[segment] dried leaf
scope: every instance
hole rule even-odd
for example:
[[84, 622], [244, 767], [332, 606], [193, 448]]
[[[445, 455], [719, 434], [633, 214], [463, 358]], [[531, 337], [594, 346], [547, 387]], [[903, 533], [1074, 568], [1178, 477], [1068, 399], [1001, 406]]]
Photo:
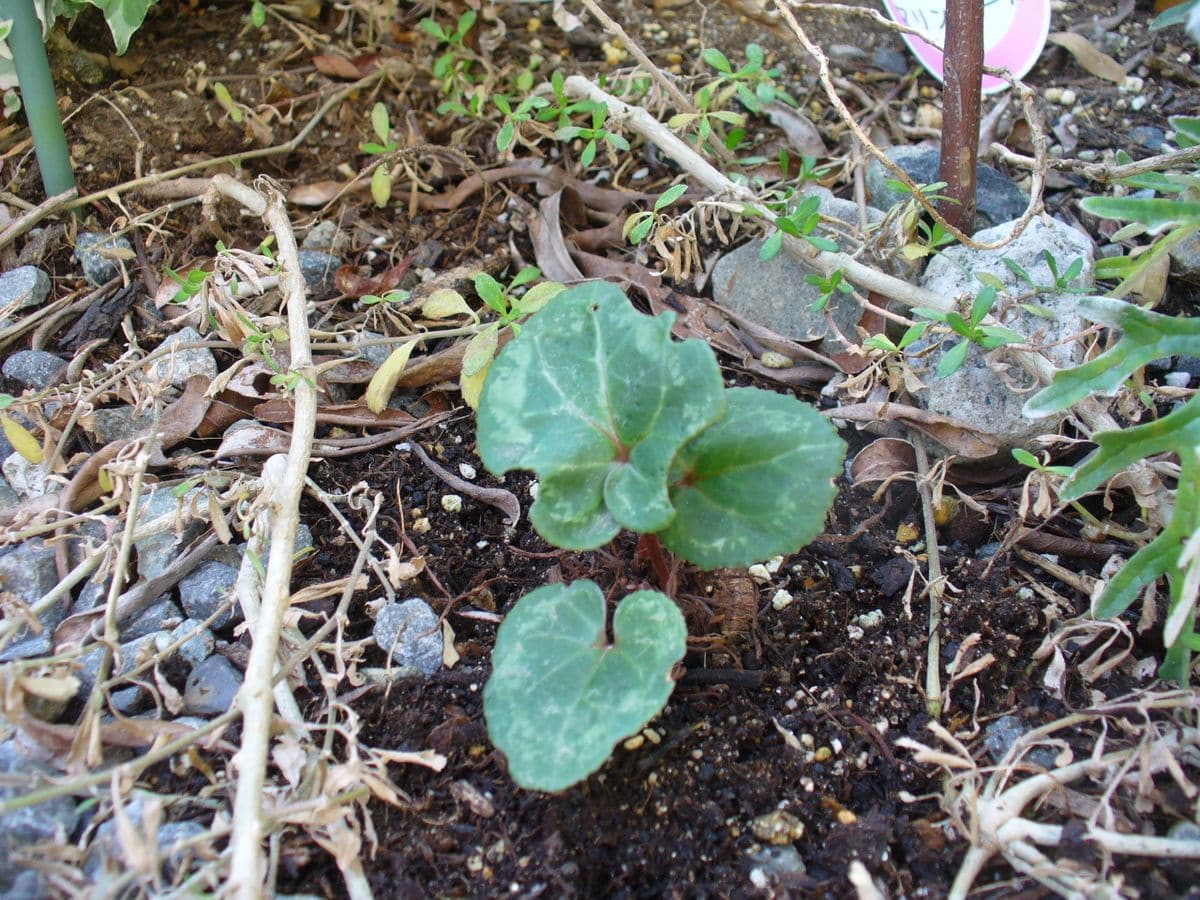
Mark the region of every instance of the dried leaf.
[[442, 622], [443, 638], [443, 665], [447, 668], [451, 668], [460, 660], [460, 655], [454, 645], [455, 633], [449, 621], [444, 618]]
[[23, 690], [30, 694], [49, 701], [58, 702], [65, 702], [74, 698], [79, 691], [80, 680], [71, 674], [64, 676], [27, 676], [18, 678], [18, 683]]
[[1125, 67], [1111, 57], [1099, 50], [1083, 35], [1070, 32], [1057, 32], [1049, 35], [1047, 40], [1067, 50], [1088, 73], [1117, 84], [1123, 84], [1127, 74]]
[[988, 458], [999, 452], [1000, 444], [995, 436], [977, 431], [964, 422], [936, 413], [892, 402], [865, 402], [822, 411], [833, 419], [862, 423], [876, 422], [882, 420], [895, 421], [917, 430], [937, 441], [957, 456], [973, 459]]
[[288, 202], [298, 206], [307, 207], [321, 207], [334, 200], [350, 187], [351, 183], [328, 180], [295, 186], [289, 191], [287, 197]]
[[807, 117], [795, 110], [778, 103], [774, 103], [764, 107], [764, 112], [770, 122], [783, 131], [792, 149], [801, 156], [825, 157], [828, 151], [818, 129]]
[[421, 314], [430, 319], [444, 319], [459, 315], [467, 315], [474, 321], [478, 321], [478, 317], [459, 292], [448, 288], [443, 288], [435, 291], [421, 304]]
[[379, 368], [367, 387], [365, 398], [368, 407], [372, 412], [379, 413], [385, 408], [402, 376], [417, 341], [408, 341], [396, 348]]
[[374, 277], [364, 277], [359, 275], [354, 266], [346, 265], [339, 268], [335, 275], [335, 286], [337, 290], [351, 298], [357, 299], [365, 295], [382, 295], [396, 288], [410, 268], [415, 258], [415, 254], [411, 254]]
[[266, 456], [278, 453], [286, 453], [291, 444], [291, 435], [284, 431], [259, 425], [247, 425], [225, 435], [215, 455], [216, 459], [236, 458], [242, 456]]
[[356, 63], [350, 59], [339, 55], [329, 54], [317, 54], [312, 57], [312, 63], [318, 72], [328, 77], [354, 81], [362, 78], [367, 72], [362, 71]]
[[877, 438], [861, 450], [850, 463], [849, 472], [853, 484], [858, 485], [882, 482], [904, 472], [912, 472], [916, 470], [915, 451], [910, 442], [896, 438]]

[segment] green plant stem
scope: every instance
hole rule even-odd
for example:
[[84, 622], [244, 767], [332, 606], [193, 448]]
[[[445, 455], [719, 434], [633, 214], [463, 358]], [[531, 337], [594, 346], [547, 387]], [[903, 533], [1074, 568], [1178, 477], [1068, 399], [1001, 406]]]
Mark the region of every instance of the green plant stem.
[[946, 7], [943, 104], [944, 110], [939, 179], [946, 183], [944, 198], [938, 202], [938, 211], [950, 225], [966, 233], [971, 233], [976, 204], [976, 162], [978, 153], [981, 101], [984, 0], [948, 0]]
[[64, 130], [40, 26], [32, 0], [0, 0], [0, 17], [12, 19], [12, 28], [8, 40], [32, 137], [46, 195], [50, 198], [75, 189], [75, 181]]

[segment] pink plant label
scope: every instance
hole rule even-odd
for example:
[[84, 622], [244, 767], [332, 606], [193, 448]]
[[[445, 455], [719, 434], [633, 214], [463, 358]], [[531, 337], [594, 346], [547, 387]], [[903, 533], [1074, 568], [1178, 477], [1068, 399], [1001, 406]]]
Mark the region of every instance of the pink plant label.
[[[1007, 69], [1017, 78], [1023, 77], [1035, 64], [1045, 44], [1050, 24], [1050, 0], [984, 0], [984, 29], [985, 65]], [[946, 8], [945, 0], [882, 0], [889, 14], [897, 22], [922, 32], [940, 45], [944, 44]], [[916, 36], [905, 33], [902, 38], [924, 67], [939, 80], [943, 79], [943, 51]], [[991, 93], [1004, 89], [1008, 84], [1002, 79], [985, 74], [982, 83], [983, 93]]]

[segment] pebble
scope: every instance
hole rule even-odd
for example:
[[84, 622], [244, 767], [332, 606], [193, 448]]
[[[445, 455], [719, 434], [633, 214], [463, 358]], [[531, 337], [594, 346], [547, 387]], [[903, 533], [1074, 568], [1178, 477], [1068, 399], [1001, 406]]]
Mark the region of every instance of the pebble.
[[223, 656], [209, 656], [193, 668], [187, 679], [184, 695], [184, 707], [189, 714], [201, 716], [217, 716], [232, 708], [243, 679], [242, 674]]
[[768, 813], [758, 817], [751, 822], [751, 829], [756, 838], [767, 843], [780, 846], [788, 844], [803, 837], [805, 830], [804, 823], [793, 814], [784, 810], [774, 810]]
[[298, 255], [301, 271], [309, 291], [321, 298], [336, 292], [335, 278], [337, 271], [343, 264], [341, 258], [321, 250], [299, 250]]
[[65, 375], [69, 363], [51, 352], [40, 350], [21, 350], [10, 354], [4, 362], [0, 370], [5, 377], [20, 383], [22, 387], [38, 390], [54, 386], [60, 382]]
[[98, 440], [106, 443], [133, 437], [145, 432], [154, 425], [155, 413], [149, 409], [138, 412], [128, 405], [95, 410], [92, 419], [92, 430]]
[[463, 463], [457, 466], [462, 477], [468, 480], [473, 480], [477, 475], [477, 471], [475, 467], [467, 463]]
[[1161, 150], [1166, 140], [1166, 135], [1163, 129], [1154, 126], [1142, 125], [1130, 129], [1129, 138], [1145, 149], [1156, 152]]
[[772, 598], [772, 607], [777, 611], [781, 611], [793, 603], [795, 599], [791, 593], [783, 589], [778, 589]]
[[[179, 592], [181, 603], [189, 618], [199, 621], [205, 621], [225, 603], [237, 578], [237, 569], [217, 561], [209, 560], [179, 581]], [[213, 630], [220, 631], [238, 623], [242, 618], [240, 607], [235, 603], [222, 612], [211, 624]]]
[[[1023, 719], [1017, 716], [1007, 715], [999, 718], [988, 724], [985, 730], [984, 744], [993, 762], [997, 764], [1001, 762], [1017, 740], [1031, 729]], [[1023, 755], [1024, 760], [1047, 769], [1054, 769], [1055, 752], [1048, 747], [1034, 747]]]
[[[57, 585], [58, 581], [54, 560], [55, 551], [45, 545], [41, 539], [33, 538], [22, 543], [0, 556], [0, 591], [27, 605], [33, 605]], [[52, 644], [52, 632], [67, 615], [69, 597], [64, 597], [39, 614], [40, 634], [26, 626], [20, 629], [0, 654], [0, 662], [37, 657], [50, 652]]]
[[161, 600], [149, 606], [128, 623], [122, 625], [120, 632], [122, 639], [128, 641], [161, 631], [168, 631], [176, 626], [183, 618], [177, 605], [169, 600]]
[[37, 307], [43, 304], [49, 296], [51, 285], [50, 276], [44, 271], [34, 266], [20, 266], [0, 275], [0, 308], [8, 312]]
[[1187, 372], [1183, 371], [1172, 371], [1163, 376], [1164, 382], [1169, 386], [1176, 388], [1184, 388], [1188, 387], [1192, 376]]
[[749, 875], [751, 883], [760, 890], [768, 889], [771, 878], [792, 875], [804, 875], [806, 871], [805, 863], [797, 850], [790, 844], [780, 846], [767, 846], [747, 855], [752, 865]]
[[210, 656], [215, 648], [215, 638], [209, 629], [202, 627], [201, 621], [188, 618], [178, 625], [170, 632], [170, 642], [174, 643], [187, 636], [191, 635], [177, 650], [178, 655], [194, 668]]
[[414, 668], [426, 675], [432, 675], [441, 667], [443, 656], [443, 638], [437, 615], [422, 598], [411, 598], [403, 602], [386, 604], [378, 613], [373, 631], [373, 637], [377, 645], [386, 652], [390, 649], [392, 659], [397, 665]]
[[301, 250], [326, 251], [335, 253], [350, 247], [350, 237], [348, 233], [340, 229], [337, 222], [332, 220], [323, 220], [316, 223], [309, 229], [300, 246]]
[[[183, 547], [199, 536], [207, 523], [194, 520], [187, 522], [180, 530], [169, 524], [164, 531], [147, 536], [135, 542], [138, 562], [138, 571], [143, 578], [149, 579], [162, 574], [179, 554]], [[138, 514], [139, 525], [143, 526], [158, 518], [174, 512], [179, 501], [168, 487], [159, 487], [139, 509]], [[202, 489], [197, 488], [184, 497], [185, 503]]]
[[446, 494], [441, 497], [441, 505], [444, 510], [449, 513], [455, 513], [460, 512], [462, 508], [463, 500], [461, 496], [456, 494]]
[[852, 620], [853, 624], [857, 625], [864, 629], [874, 628], [883, 624], [884, 616], [881, 610], [875, 609], [857, 616]]
[[16, 494], [25, 499], [44, 495], [49, 487], [46, 480], [48, 472], [44, 463], [32, 463], [18, 453], [10, 453], [0, 466], [5, 479]]
[[[72, 796], [63, 796], [32, 806], [21, 808], [0, 816], [0, 861], [0, 892], [6, 892], [9, 897], [37, 897], [50, 895], [37, 878], [37, 873], [24, 869], [12, 858], [14, 849], [38, 842], [48, 842], [61, 847], [69, 842], [78, 822], [80, 807]], [[0, 743], [0, 775], [18, 775], [29, 789], [41, 788], [43, 778], [49, 780], [53, 773], [42, 763], [25, 755], [12, 739]], [[0, 783], [0, 802], [22, 795], [22, 789], [6, 780]]]
[[184, 387], [191, 376], [199, 374], [211, 380], [216, 378], [218, 370], [215, 358], [209, 349], [202, 347], [178, 350], [172, 352], [162, 349], [177, 346], [184, 343], [199, 342], [205, 340], [195, 328], [187, 326], [169, 337], [157, 349], [162, 350], [166, 355], [159, 358], [149, 366], [144, 377], [151, 382], [168, 383], [180, 388]]
[[135, 255], [133, 248], [128, 239], [123, 236], [113, 236], [107, 233], [82, 232], [77, 235], [75, 254], [86, 280], [94, 286], [100, 286], [117, 277], [121, 271], [120, 258], [133, 259]]

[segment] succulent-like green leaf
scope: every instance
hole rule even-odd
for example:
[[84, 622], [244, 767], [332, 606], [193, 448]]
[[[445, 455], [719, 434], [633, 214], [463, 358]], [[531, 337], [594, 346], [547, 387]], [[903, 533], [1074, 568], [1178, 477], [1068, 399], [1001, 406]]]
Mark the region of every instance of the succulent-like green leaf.
[[523, 597], [507, 615], [498, 632], [493, 655], [493, 673], [483, 693], [484, 709], [491, 740], [508, 758], [510, 776], [521, 786], [546, 791], [559, 791], [583, 779], [601, 766], [617, 741], [640, 730], [665, 704], [673, 688], [670, 671], [686, 650], [686, 626], [682, 615], [669, 598], [655, 591], [638, 591], [622, 600], [613, 618], [613, 643], [608, 642], [605, 629], [605, 599], [599, 587], [589, 580], [566, 585], [546, 585]]
[[541, 480], [539, 497], [530, 511], [531, 521], [546, 540], [567, 549], [592, 549], [611, 539], [621, 527], [644, 532], [660, 531], [675, 515], [667, 493], [667, 473], [678, 448], [721, 415], [725, 405], [722, 378], [712, 350], [700, 340], [673, 342], [670, 335], [673, 316], [669, 313], [652, 318], [636, 312], [618, 287], [602, 282], [590, 282], [565, 291], [530, 320], [519, 336], [503, 349], [490, 370], [481, 401], [478, 422], [478, 451], [485, 465], [497, 476], [515, 468], [534, 470]]
[[1025, 403], [1024, 414], [1036, 418], [1064, 409], [1092, 393], [1112, 394], [1136, 370], [1152, 360], [1178, 354], [1195, 354], [1200, 348], [1200, 319], [1166, 316], [1108, 297], [1083, 297], [1079, 302], [1081, 314], [1090, 320], [1122, 331], [1123, 335], [1117, 344], [1099, 356], [1080, 366], [1058, 372], [1050, 384]]
[[826, 418], [796, 398], [754, 388], [739, 388], [726, 391], [729, 401], [725, 415], [683, 448], [672, 470], [671, 500], [677, 511], [674, 521], [659, 535], [664, 545], [684, 558], [706, 568], [743, 566], [776, 555], [794, 552], [818, 535], [835, 493], [833, 480], [842, 470], [846, 447]]

